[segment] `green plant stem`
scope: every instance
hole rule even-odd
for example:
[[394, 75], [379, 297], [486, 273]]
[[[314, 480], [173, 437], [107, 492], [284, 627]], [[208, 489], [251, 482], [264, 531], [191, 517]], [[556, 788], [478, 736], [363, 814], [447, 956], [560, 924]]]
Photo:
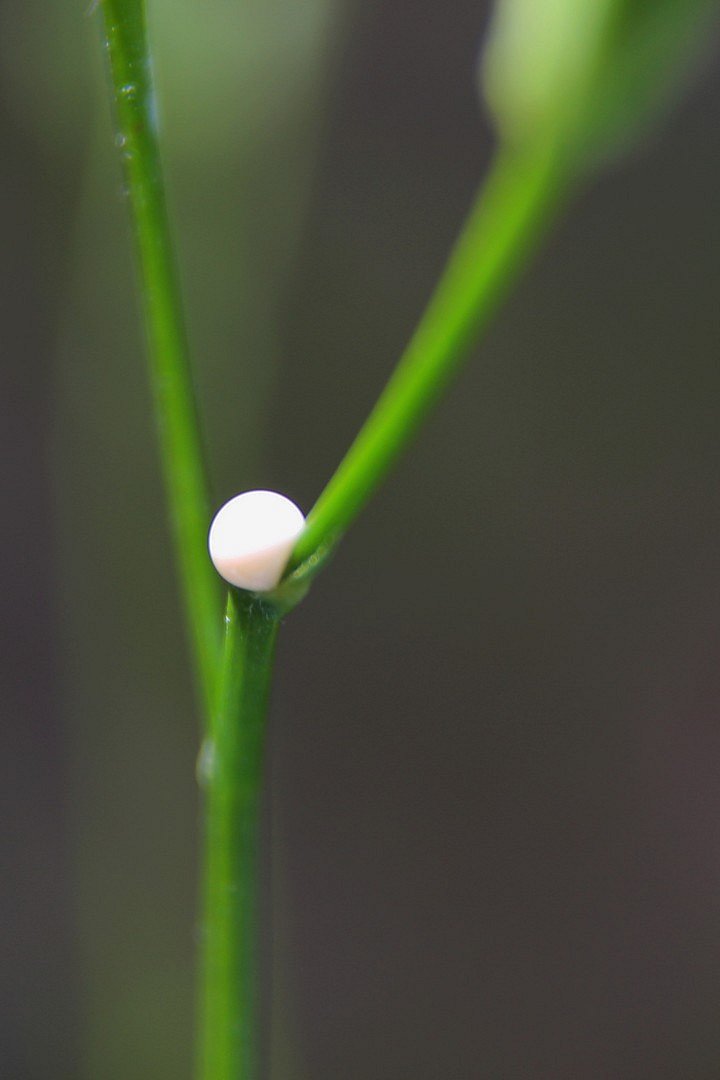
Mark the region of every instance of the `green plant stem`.
[[257, 851], [259, 807], [262, 783], [265, 716], [278, 622], [277, 612], [257, 597], [232, 591], [228, 599], [225, 640], [217, 710], [201, 757], [200, 772], [206, 799], [204, 898], [198, 1080], [256, 1080], [259, 1074], [257, 1036]]
[[131, 208], [139, 262], [150, 369], [165, 486], [196, 672], [206, 716], [212, 712], [220, 650], [220, 606], [217, 580], [208, 558], [206, 541], [210, 509], [179, 289], [173, 257], [156, 128], [157, 116], [143, 0], [102, 0], [114, 98], [117, 136]]
[[257, 1018], [257, 834], [261, 786], [264, 719], [279, 612], [257, 598], [233, 591], [228, 600], [223, 650], [220, 644], [218, 590], [206, 547], [209, 505], [179, 292], [174, 266], [156, 128], [156, 112], [143, 0], [104, 0], [103, 5], [120, 149], [131, 206], [139, 261], [150, 366], [165, 483], [195, 664], [208, 726], [200, 766], [206, 797], [198, 1068], [199, 1080], [256, 1080], [258, 1073]]
[[492, 316], [554, 216], [566, 186], [566, 171], [552, 148], [544, 146], [522, 154], [501, 151], [480, 193], [421, 321], [375, 407], [312, 510], [289, 563], [290, 577], [288, 584], [311, 577], [374, 492], [458, 368], [472, 342]]

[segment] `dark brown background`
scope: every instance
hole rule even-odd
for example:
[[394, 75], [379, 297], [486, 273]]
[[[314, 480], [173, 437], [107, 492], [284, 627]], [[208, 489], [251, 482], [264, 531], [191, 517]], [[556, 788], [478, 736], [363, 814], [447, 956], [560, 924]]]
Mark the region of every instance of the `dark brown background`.
[[[571, 208], [459, 381], [283, 633], [272, 715], [268, 828], [273, 840], [276, 1021], [272, 1080], [500, 1080], [714, 1080], [720, 1073], [720, 347], [719, 296], [720, 75], [711, 58], [685, 102], [648, 146], [597, 180]], [[193, 774], [197, 731], [162, 506], [134, 298], [123, 200], [103, 91], [97, 23], [79, 7], [28, 3], [0, 5], [0, 303], [4, 344], [0, 378], [3, 712], [2, 979], [0, 1072], [11, 1080], [178, 1080], [190, 1076], [198, 805]], [[157, 0], [153, 10], [176, 227], [218, 502], [246, 486], [280, 487], [308, 509], [381, 387], [429, 292], [491, 152], [491, 131], [477, 104], [472, 76], [486, 5], [455, 0], [352, 4]]]

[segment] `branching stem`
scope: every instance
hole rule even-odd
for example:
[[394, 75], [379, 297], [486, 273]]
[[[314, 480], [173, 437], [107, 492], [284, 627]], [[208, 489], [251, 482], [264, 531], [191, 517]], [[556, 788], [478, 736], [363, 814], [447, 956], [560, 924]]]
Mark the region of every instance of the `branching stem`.
[[200, 762], [200, 776], [205, 792], [205, 845], [197, 1080], [258, 1080], [257, 851], [265, 717], [279, 615], [297, 602], [310, 580], [383, 479], [453, 375], [472, 342], [495, 311], [554, 214], [565, 186], [557, 157], [546, 148], [522, 155], [500, 154], [459, 239], [424, 316], [379, 401], [311, 513], [292, 557], [289, 574], [274, 595], [266, 599], [232, 590], [228, 599], [224, 646], [221, 650], [218, 590], [206, 547], [209, 504], [179, 291], [173, 262], [156, 127], [156, 113], [143, 0], [102, 0], [118, 132], [138, 251], [150, 367], [165, 483], [194, 658], [208, 729]]

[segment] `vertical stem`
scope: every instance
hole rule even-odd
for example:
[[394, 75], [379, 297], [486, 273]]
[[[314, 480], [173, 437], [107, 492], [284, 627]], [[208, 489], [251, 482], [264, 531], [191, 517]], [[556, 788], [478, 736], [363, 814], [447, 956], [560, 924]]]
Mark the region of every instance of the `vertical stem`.
[[140, 272], [150, 368], [163, 472], [188, 626], [199, 685], [207, 716], [212, 709], [220, 646], [217, 581], [207, 556], [206, 541], [209, 518], [209, 502], [179, 289], [173, 256], [157, 133], [157, 110], [147, 36], [144, 0], [103, 0], [106, 40], [113, 86], [118, 145], [120, 149], [132, 214]]
[[278, 621], [276, 612], [257, 598], [233, 591], [228, 598], [225, 643], [217, 708], [201, 760], [201, 776], [206, 796], [204, 899], [202, 934], [202, 975], [197, 1080], [258, 1080], [257, 867], [258, 820], [263, 766], [264, 725]]
[[102, 0], [118, 135], [135, 231], [162, 464], [188, 623], [208, 727], [201, 763], [206, 792], [206, 819], [201, 1001], [198, 1076], [203, 1080], [256, 1080], [258, 1073], [257, 1018], [257, 837], [262, 770], [263, 729], [278, 617], [274, 610], [253, 596], [232, 592], [228, 602], [224, 651], [221, 658], [216, 578], [207, 554], [208, 498], [179, 289], [175, 271], [157, 135], [157, 113], [147, 36], [144, 0]]

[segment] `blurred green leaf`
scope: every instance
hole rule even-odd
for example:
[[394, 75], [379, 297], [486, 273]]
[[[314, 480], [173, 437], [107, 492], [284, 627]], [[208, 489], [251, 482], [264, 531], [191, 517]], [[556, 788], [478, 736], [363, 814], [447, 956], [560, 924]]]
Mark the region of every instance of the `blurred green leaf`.
[[522, 145], [538, 140], [552, 141], [576, 159], [591, 160], [620, 148], [672, 98], [718, 9], [717, 0], [543, 0], [498, 0], [480, 70], [484, 92], [504, 142]]

